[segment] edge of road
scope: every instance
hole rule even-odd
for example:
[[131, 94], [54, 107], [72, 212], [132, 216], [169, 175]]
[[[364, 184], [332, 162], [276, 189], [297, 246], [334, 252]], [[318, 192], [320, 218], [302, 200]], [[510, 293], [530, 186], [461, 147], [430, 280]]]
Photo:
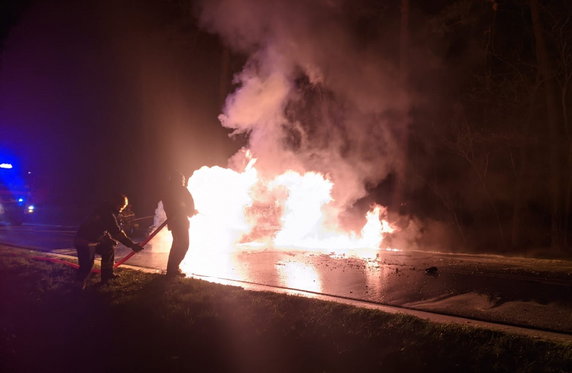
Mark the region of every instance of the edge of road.
[[514, 334], [522, 335], [533, 338], [572, 343], [572, 334], [564, 332], [559, 332], [534, 328], [488, 321], [470, 318], [414, 309], [406, 307], [388, 305], [370, 301], [354, 298], [285, 287], [266, 285], [244, 281], [221, 278], [213, 276], [203, 275], [192, 273], [188, 277], [206, 280], [226, 285], [238, 286], [246, 290], [261, 291], [269, 291], [286, 294], [304, 296], [309, 298], [335, 302], [350, 305], [361, 308], [374, 309], [393, 314], [404, 314], [417, 317], [432, 322], [445, 324], [450, 323], [470, 327], [484, 328]]
[[[348, 297], [321, 293], [299, 289], [268, 285], [245, 281], [229, 279], [192, 273], [186, 277], [204, 280], [221, 284], [240, 287], [246, 290], [259, 291], [268, 291], [285, 294], [302, 296], [315, 299], [340, 303], [362, 308], [373, 309], [393, 314], [403, 314], [412, 316], [432, 322], [444, 324], [454, 324], [467, 327], [482, 328], [513, 334], [518, 334], [532, 338], [563, 342], [572, 344], [572, 333], [553, 331], [488, 321], [414, 309], [410, 308], [390, 305]], [[0, 242], [0, 246], [29, 251], [48, 257], [71, 260], [77, 260], [75, 256], [40, 251], [31, 247], [26, 247]], [[147, 273], [162, 273], [161, 270], [146, 267], [123, 264], [122, 267]]]

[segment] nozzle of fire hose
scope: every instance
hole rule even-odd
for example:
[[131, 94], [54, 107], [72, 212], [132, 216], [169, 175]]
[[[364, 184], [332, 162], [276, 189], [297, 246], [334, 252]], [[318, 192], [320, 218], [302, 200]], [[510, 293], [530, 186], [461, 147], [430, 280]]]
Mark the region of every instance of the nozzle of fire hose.
[[135, 243], [131, 246], [131, 249], [135, 252], [139, 252], [145, 248], [139, 244]]

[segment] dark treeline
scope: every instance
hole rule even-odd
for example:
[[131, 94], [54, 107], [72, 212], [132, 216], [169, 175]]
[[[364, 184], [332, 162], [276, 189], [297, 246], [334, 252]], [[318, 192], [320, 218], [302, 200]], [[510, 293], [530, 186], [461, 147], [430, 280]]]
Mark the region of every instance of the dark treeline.
[[[571, 242], [572, 150], [570, 119], [571, 97], [569, 91], [572, 74], [572, 5], [571, 1], [511, 0], [503, 1], [460, 0], [443, 2], [442, 6], [425, 9], [401, 6], [402, 32], [409, 32], [410, 37], [400, 39], [409, 58], [402, 60], [412, 98], [408, 113], [410, 117], [408, 136], [406, 171], [397, 177], [392, 187], [403, 188], [399, 201], [393, 200], [393, 205], [405, 203], [405, 212], [445, 222], [454, 230], [461, 247], [471, 250], [513, 252], [551, 247], [546, 253], [570, 255]], [[426, 78], [416, 64], [424, 63], [415, 57], [415, 51], [425, 41], [442, 65], [433, 80]], [[409, 18], [409, 25], [403, 25], [404, 16]]]

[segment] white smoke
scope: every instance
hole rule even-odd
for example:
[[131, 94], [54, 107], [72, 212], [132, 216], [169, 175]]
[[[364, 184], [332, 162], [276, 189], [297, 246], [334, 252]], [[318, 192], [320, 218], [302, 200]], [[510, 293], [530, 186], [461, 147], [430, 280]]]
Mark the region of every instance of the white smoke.
[[348, 207], [366, 194], [365, 183], [377, 184], [397, 166], [395, 134], [399, 129], [399, 114], [403, 96], [399, 88], [397, 70], [382, 57], [383, 44], [380, 40], [357, 34], [347, 15], [348, 6], [360, 6], [359, 1], [328, 0], [205, 0], [200, 3], [200, 21], [205, 28], [220, 35], [232, 49], [250, 56], [241, 73], [235, 77], [238, 87], [234, 93], [228, 97], [220, 119], [223, 126], [233, 129], [235, 134], [248, 134], [250, 149], [261, 172], [274, 175], [289, 169], [300, 171], [318, 171], [324, 173], [334, 182], [333, 197], [338, 207]]

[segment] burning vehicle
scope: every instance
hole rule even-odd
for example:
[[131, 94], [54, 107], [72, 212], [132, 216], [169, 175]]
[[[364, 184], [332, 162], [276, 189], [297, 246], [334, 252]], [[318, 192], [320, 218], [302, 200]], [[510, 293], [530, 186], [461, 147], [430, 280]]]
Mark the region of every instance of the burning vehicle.
[[13, 225], [22, 225], [28, 215], [35, 213], [36, 208], [32, 201], [32, 195], [27, 178], [30, 173], [25, 173], [18, 167], [12, 163], [0, 161], [0, 220]]

